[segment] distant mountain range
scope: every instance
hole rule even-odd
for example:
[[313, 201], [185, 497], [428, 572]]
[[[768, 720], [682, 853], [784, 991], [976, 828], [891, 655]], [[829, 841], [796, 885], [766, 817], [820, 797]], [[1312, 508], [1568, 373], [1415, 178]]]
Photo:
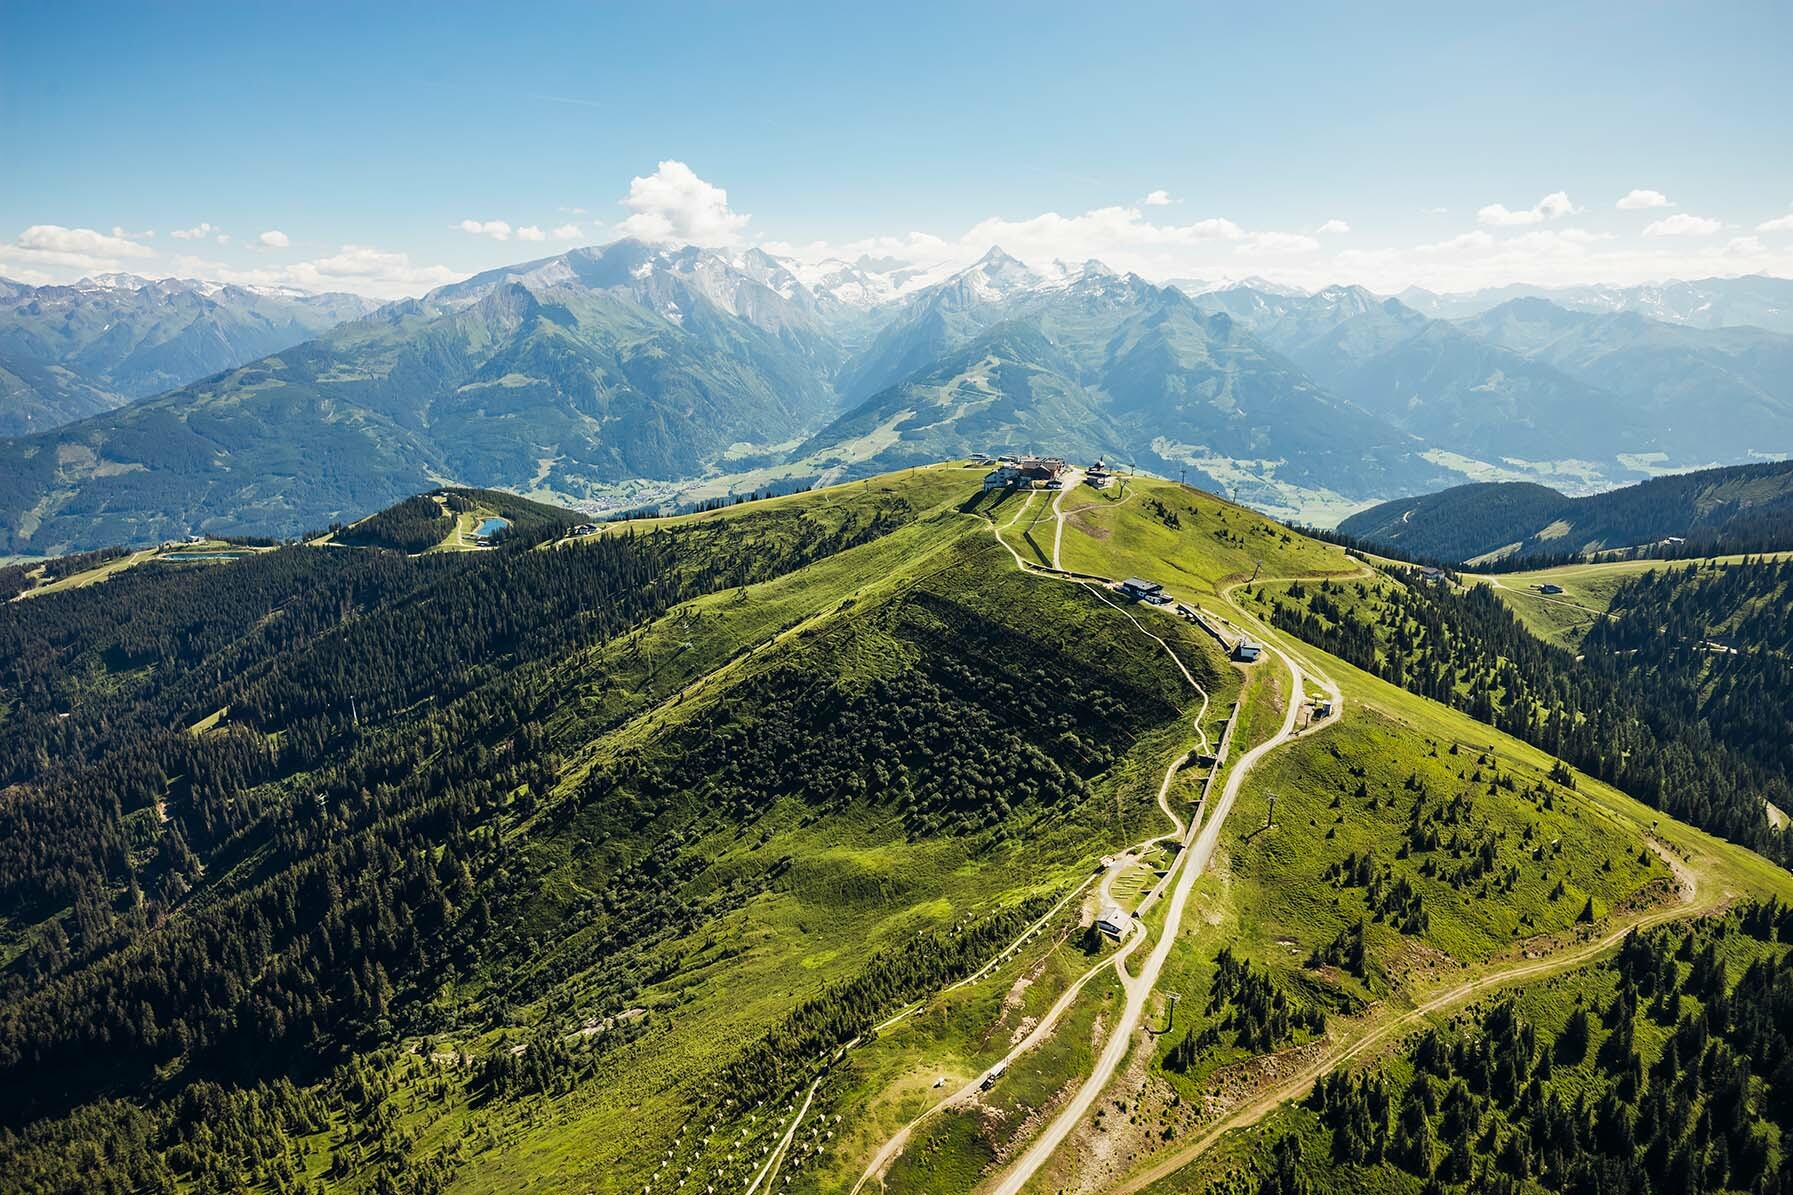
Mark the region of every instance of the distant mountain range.
[[1518, 298], [1538, 298], [1570, 310], [1605, 314], [1634, 313], [1656, 321], [1706, 329], [1747, 325], [1793, 335], [1793, 279], [1756, 275], [1740, 277], [1668, 282], [1627, 287], [1591, 285], [1554, 288], [1514, 285], [1453, 294], [1440, 294], [1412, 287], [1395, 296], [1408, 306], [1434, 318], [1459, 318], [1476, 315]]
[[1358, 287], [1331, 287], [1311, 295], [1279, 295], [1239, 286], [1197, 295], [1198, 305], [1230, 313], [1333, 392], [1437, 448], [1486, 461], [1554, 462], [1573, 457], [1610, 466], [1625, 457], [1687, 465], [1747, 459], [1753, 451], [1793, 452], [1793, 337], [1748, 327], [1707, 328], [1658, 322], [1635, 312], [1596, 314], [1564, 308], [1539, 298], [1513, 298], [1471, 317], [1450, 321], [1430, 318], [1397, 299], [1382, 299]]
[[0, 436], [14, 436], [53, 428], [248, 362], [312, 338], [343, 321], [361, 317], [374, 309], [374, 303], [350, 294], [314, 295], [282, 288], [246, 287], [171, 278], [156, 280], [112, 273], [65, 286], [30, 286], [0, 279]]
[[[1352, 286], [1307, 293], [1265, 282], [1162, 287], [1092, 262], [1033, 268], [996, 249], [960, 271], [876, 257], [803, 264], [761, 252], [658, 247], [627, 240], [491, 271], [370, 313], [362, 301], [193, 284], [103, 280], [65, 288], [8, 288], [0, 320], [0, 374], [16, 438], [0, 441], [0, 553], [42, 553], [200, 531], [298, 531], [444, 483], [505, 487], [598, 510], [863, 475], [973, 451], [1034, 450], [1108, 459], [1212, 488], [1277, 514], [1325, 523], [1375, 500], [1478, 480], [1542, 480], [1583, 491], [1655, 472], [1793, 451], [1793, 337], [1758, 327], [1702, 327], [1679, 290], [1659, 304], [1688, 316], [1673, 324], [1630, 310], [1584, 310], [1521, 295], [1446, 319]], [[1767, 312], [1780, 279], [1685, 283], [1706, 297], [1705, 312]]]
[[1325, 390], [1229, 315], [1205, 313], [1186, 295], [1094, 263], [1039, 273], [995, 249], [965, 272], [917, 294], [843, 373], [837, 388], [856, 404], [799, 448], [796, 459], [834, 475], [856, 475], [985, 449], [1000, 452], [1034, 448], [1108, 456], [1276, 507], [1295, 489], [1355, 496], [1447, 475], [1417, 455], [1415, 442], [1395, 427]]
[[1675, 474], [1586, 497], [1572, 498], [1544, 486], [1522, 483], [1470, 484], [1423, 496], [1383, 503], [1345, 519], [1337, 530], [1358, 539], [1421, 558], [1468, 563], [1514, 557], [1556, 557], [1659, 544], [1671, 538], [1698, 540], [1700, 550], [1709, 554], [1793, 546], [1793, 460]]

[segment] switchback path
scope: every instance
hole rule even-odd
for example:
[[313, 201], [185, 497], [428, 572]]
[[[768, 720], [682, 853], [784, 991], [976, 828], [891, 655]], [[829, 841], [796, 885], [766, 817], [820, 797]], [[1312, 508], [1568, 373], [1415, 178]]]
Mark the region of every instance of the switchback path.
[[[937, 1113], [982, 1091], [987, 1080], [1005, 1070], [1011, 1063], [1046, 1040], [1088, 982], [1112, 966], [1129, 993], [1129, 1006], [1135, 1003], [1131, 990], [1144, 985], [1137, 1002], [1143, 1011], [1144, 998], [1162, 965], [1175, 931], [1174, 923], [1168, 923], [1165, 940], [1152, 952], [1157, 961], [1136, 977], [1129, 974], [1124, 963], [1148, 935], [1144, 925], [1136, 921], [1121, 949], [1080, 974], [1057, 999], [1031, 1031], [1000, 1060], [953, 1093], [936, 1102], [905, 1125], [877, 1151], [852, 1189], [855, 1195], [880, 1176], [901, 1153], [916, 1128]], [[1158, 843], [1173, 840], [1183, 846], [1172, 868], [1145, 898], [1142, 908], [1156, 900], [1166, 884], [1190, 872], [1188, 838], [1194, 829], [1169, 804], [1168, 793], [1176, 775], [1185, 763], [1187, 752], [1179, 752], [1168, 765], [1157, 793], [1157, 803], [1172, 824], [1171, 832], [1150, 838], [1121, 852], [1103, 873], [1101, 891], [1106, 895], [1110, 884], [1131, 859]], [[1022, 572], [1082, 584], [1101, 601], [1118, 609], [1140, 632], [1159, 644], [1201, 699], [1193, 724], [1204, 750], [1210, 747], [1203, 723], [1211, 700], [1207, 691], [1164, 639], [1150, 631], [1129, 611], [1109, 599], [1086, 580], [1028, 563], [1001, 537], [1002, 530], [1018, 522], [1032, 498], [1032, 494], [1006, 525], [991, 524], [992, 531]], [[1211, 831], [1202, 834], [1210, 853], [1222, 815], [1210, 819]], [[879, 1028], [891, 1026], [913, 1012], [918, 1003], [882, 1024]], [[1194, 877], [1177, 883], [1181, 901], [1185, 901]], [[1011, 953], [1006, 949], [977, 973], [982, 975]], [[1229, 778], [1227, 791], [1236, 795], [1239, 779]], [[1178, 896], [1173, 896], [1174, 917], [1182, 915]], [[1114, 1035], [1124, 1041], [1131, 1036], [1131, 1027]], [[960, 987], [978, 977], [974, 975], [952, 986]], [[1222, 810], [1231, 800], [1223, 794]], [[1050, 915], [1035, 924], [1043, 925]], [[1088, 887], [1089, 879], [1077, 891]]]
[[[1119, 1195], [1132, 1195], [1174, 1175], [1204, 1155], [1228, 1133], [1254, 1125], [1283, 1105], [1306, 1096], [1319, 1078], [1418, 1028], [1427, 1019], [1454, 1009], [1486, 993], [1559, 974], [1585, 965], [1615, 947], [1630, 932], [1707, 913], [1721, 906], [1736, 894], [1705, 883], [1696, 869], [1651, 839], [1648, 844], [1670, 867], [1677, 879], [1678, 901], [1617, 924], [1598, 937], [1535, 960], [1526, 960], [1489, 970], [1444, 990], [1425, 995], [1410, 1008], [1390, 1007], [1350, 1028], [1308, 1065], [1258, 1095], [1211, 1126], [1199, 1137], [1168, 1153], [1112, 1189]], [[1254, 615], [1232, 603], [1239, 616], [1267, 638], [1277, 635]]]
[[1118, 956], [1116, 962], [1126, 994], [1123, 1012], [1110, 1034], [1091, 1074], [1045, 1130], [990, 1189], [993, 1195], [1017, 1195], [1089, 1112], [1132, 1047], [1149, 998], [1174, 945], [1193, 885], [1209, 863], [1225, 822], [1249, 772], [1263, 757], [1297, 737], [1296, 722], [1303, 690], [1303, 672], [1290, 656], [1271, 648], [1290, 673], [1290, 697], [1279, 733], [1246, 753], [1228, 775], [1218, 802], [1193, 842], [1179, 857], [1175, 885], [1167, 906], [1163, 929], [1139, 973], [1131, 976]]
[[1199, 1138], [1163, 1157], [1112, 1190], [1118, 1195], [1131, 1195], [1173, 1175], [1206, 1153], [1227, 1133], [1253, 1125], [1285, 1103], [1304, 1097], [1319, 1078], [1413, 1029], [1428, 1018], [1461, 1005], [1486, 992], [1554, 975], [1584, 965], [1614, 947], [1631, 932], [1710, 911], [1724, 902], [1726, 894], [1709, 892], [1702, 899], [1697, 873], [1668, 852], [1650, 844], [1669, 863], [1679, 879], [1679, 902], [1627, 921], [1599, 937], [1543, 958], [1493, 970], [1427, 997], [1405, 1011], [1368, 1021], [1358, 1032], [1344, 1037], [1307, 1067], [1265, 1091], [1212, 1126]]
[[[1167, 793], [1186, 756], [1183, 752], [1171, 761], [1159, 788], [1158, 803], [1172, 820], [1173, 832], [1147, 843], [1174, 836], [1183, 846], [1169, 872], [1143, 903], [1152, 904], [1168, 884], [1174, 884], [1159, 937], [1138, 974], [1131, 973], [1125, 964], [1148, 933], [1140, 923], [1119, 952], [1080, 976], [1021, 1044], [995, 1066], [906, 1125], [879, 1150], [852, 1190], [859, 1192], [894, 1161], [917, 1126], [933, 1114], [978, 1092], [989, 1077], [1002, 1071], [1014, 1059], [1045, 1037], [1087, 982], [1112, 963], [1125, 991], [1124, 1009], [1093, 1070], [1069, 1102], [992, 1189], [999, 1195], [1016, 1195], [1093, 1106], [1127, 1054], [1151, 993], [1174, 945], [1193, 885], [1211, 858], [1226, 818], [1251, 770], [1259, 760], [1297, 736], [1296, 720], [1302, 703], [1304, 673], [1293, 658], [1273, 645], [1269, 650], [1288, 669], [1291, 682], [1290, 697], [1279, 733], [1251, 750], [1229, 772], [1214, 810], [1196, 832], [1168, 807]], [[1001, 528], [992, 523], [992, 531], [1022, 572], [1089, 585], [1088, 579], [1029, 564], [1001, 535]], [[1121, 612], [1170, 656], [1186, 680], [1203, 695], [1203, 715], [1207, 707], [1207, 693], [1164, 639], [1152, 633], [1128, 610]], [[1327, 690], [1337, 710], [1342, 709], [1342, 696], [1330, 681], [1316, 678]], [[1062, 532], [1063, 514], [1055, 500], [1055, 520]], [[1207, 741], [1198, 714], [1197, 731], [1204, 745]], [[1099, 600], [1116, 605], [1098, 592]]]

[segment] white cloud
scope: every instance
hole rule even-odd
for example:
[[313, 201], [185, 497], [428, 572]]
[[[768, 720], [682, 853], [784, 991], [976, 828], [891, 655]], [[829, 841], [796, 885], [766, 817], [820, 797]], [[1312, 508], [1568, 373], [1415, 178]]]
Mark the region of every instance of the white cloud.
[[1762, 222], [1756, 226], [1756, 232], [1761, 233], [1788, 232], [1793, 230], [1793, 214], [1778, 217]]
[[583, 234], [577, 224], [569, 222], [553, 229], [552, 234], [556, 239], [565, 240], [572, 240], [580, 238]]
[[1576, 213], [1582, 210], [1574, 205], [1565, 192], [1559, 191], [1545, 196], [1529, 209], [1511, 210], [1499, 203], [1490, 204], [1478, 209], [1478, 222], [1488, 226], [1513, 226], [1539, 224], [1562, 216]]
[[1592, 283], [1630, 285], [1661, 280], [1761, 273], [1793, 277], [1793, 246], [1771, 249], [1753, 237], [1641, 241], [1634, 233], [1619, 234], [1573, 225], [1567, 217], [1579, 210], [1564, 192], [1542, 197], [1514, 227], [1482, 225], [1428, 242], [1365, 247], [1361, 231], [1346, 241], [1328, 242], [1325, 224], [1309, 235], [1258, 230], [1218, 215], [1177, 224], [1152, 220], [1167, 213], [1143, 204], [1104, 207], [1074, 215], [1049, 212], [1025, 218], [991, 217], [953, 236], [918, 231], [839, 242], [761, 243], [767, 251], [813, 265], [831, 259], [892, 258], [924, 268], [932, 277], [974, 261], [995, 244], [1036, 267], [1095, 258], [1116, 269], [1158, 280], [1193, 277], [1223, 282], [1254, 274], [1310, 289], [1340, 281], [1356, 282], [1385, 294], [1413, 285], [1446, 292], [1518, 283], [1558, 286]]
[[508, 222], [501, 220], [480, 221], [471, 219], [464, 219], [456, 226], [459, 230], [474, 235], [484, 235], [500, 241], [508, 240], [512, 233], [512, 227]]
[[208, 222], [203, 222], [190, 228], [172, 230], [169, 235], [173, 238], [182, 241], [204, 239], [218, 233], [217, 228]]
[[1312, 252], [1320, 247], [1320, 242], [1311, 235], [1275, 232], [1261, 232], [1247, 235], [1236, 247], [1236, 252], [1249, 255], [1274, 255]]
[[1595, 283], [1626, 286], [1677, 278], [1731, 277], [1755, 273], [1793, 277], [1793, 249], [1772, 249], [1755, 237], [1734, 237], [1727, 243], [1706, 243], [1685, 238], [1643, 244], [1608, 234], [1572, 228], [1533, 230], [1504, 239], [1479, 230], [1433, 244], [1340, 252], [1329, 259], [1322, 278], [1305, 269], [1279, 268], [1278, 280], [1311, 286], [1344, 278], [1388, 294], [1413, 284], [1437, 291], [1462, 291], [1518, 283], [1555, 287]]
[[520, 226], [516, 231], [517, 238], [523, 241], [538, 242], [545, 239], [545, 234], [539, 226]]
[[1443, 215], [1448, 214], [1449, 210], [1447, 207], [1430, 207], [1421, 209], [1422, 214], [1433, 215]]
[[1326, 221], [1316, 229], [1317, 233], [1322, 235], [1345, 234], [1351, 231], [1349, 223], [1342, 219], [1334, 218]]
[[1615, 208], [1628, 211], [1671, 207], [1675, 205], [1661, 192], [1647, 189], [1633, 189], [1617, 201]]
[[1151, 192], [1145, 196], [1141, 202], [1146, 206], [1167, 206], [1177, 202], [1166, 190], [1159, 189]]
[[1689, 213], [1679, 213], [1656, 221], [1645, 227], [1642, 234], [1646, 237], [1681, 236], [1704, 236], [1716, 233], [1723, 227], [1722, 222], [1716, 219], [1696, 216]]
[[144, 257], [155, 256], [153, 250], [128, 238], [85, 228], [70, 228], [49, 224], [29, 226], [18, 238], [17, 243], [20, 247], [37, 251], [119, 257]]
[[231, 235], [226, 233], [218, 233], [214, 239], [221, 246], [227, 246], [231, 243], [232, 239]]
[[275, 248], [285, 248], [290, 246], [290, 238], [282, 231], [276, 229], [262, 232], [258, 238], [258, 242], [261, 246]]
[[627, 195], [620, 202], [632, 212], [619, 226], [619, 235], [654, 242], [671, 242], [715, 246], [738, 244], [751, 217], [728, 208], [727, 191], [700, 178], [682, 161], [668, 160], [660, 162], [653, 175], [632, 178]]
[[139, 232], [129, 232], [121, 226], [114, 225], [111, 233], [116, 237], [127, 239], [141, 240], [154, 239], [156, 233], [154, 229], [146, 229]]
[[1446, 254], [1457, 253], [1469, 250], [1482, 250], [1492, 247], [1495, 243], [1494, 238], [1485, 232], [1474, 230], [1443, 241], [1416, 246], [1415, 252], [1422, 254]]
[[71, 228], [48, 223], [27, 227], [11, 244], [0, 244], [0, 262], [15, 274], [23, 273], [25, 267], [46, 267], [71, 280], [80, 274], [114, 272], [124, 269], [127, 263], [155, 256], [155, 250], [132, 239], [87, 228]]
[[353, 244], [343, 245], [336, 253], [287, 265], [239, 269], [225, 263], [188, 256], [175, 258], [174, 265], [180, 274], [245, 285], [289, 286], [313, 292], [346, 291], [377, 299], [391, 299], [417, 295], [435, 287], [467, 277], [467, 273], [442, 266], [415, 265], [406, 253]]

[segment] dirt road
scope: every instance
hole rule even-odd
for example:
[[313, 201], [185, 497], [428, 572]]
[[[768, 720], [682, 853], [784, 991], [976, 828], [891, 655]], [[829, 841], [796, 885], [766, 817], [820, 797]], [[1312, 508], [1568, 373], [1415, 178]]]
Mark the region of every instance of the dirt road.
[[1246, 753], [1229, 773], [1218, 802], [1191, 845], [1179, 856], [1176, 881], [1166, 910], [1164, 927], [1137, 976], [1128, 973], [1122, 959], [1116, 959], [1127, 997], [1120, 1017], [1110, 1034], [1092, 1072], [1048, 1126], [990, 1189], [993, 1195], [1017, 1195], [1086, 1116], [1134, 1044], [1134, 1037], [1151, 993], [1175, 943], [1192, 887], [1209, 862], [1231, 808], [1255, 764], [1275, 749], [1293, 740], [1303, 692], [1303, 673], [1293, 659], [1272, 646], [1271, 650], [1290, 672], [1291, 695], [1279, 733]]

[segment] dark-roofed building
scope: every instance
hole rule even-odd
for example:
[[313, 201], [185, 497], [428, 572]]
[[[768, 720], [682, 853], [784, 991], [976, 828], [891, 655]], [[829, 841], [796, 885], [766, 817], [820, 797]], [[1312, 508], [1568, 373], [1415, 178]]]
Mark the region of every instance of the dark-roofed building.
[[1130, 577], [1120, 583], [1119, 590], [1122, 594], [1135, 600], [1156, 601], [1163, 599], [1163, 585], [1136, 577]]

